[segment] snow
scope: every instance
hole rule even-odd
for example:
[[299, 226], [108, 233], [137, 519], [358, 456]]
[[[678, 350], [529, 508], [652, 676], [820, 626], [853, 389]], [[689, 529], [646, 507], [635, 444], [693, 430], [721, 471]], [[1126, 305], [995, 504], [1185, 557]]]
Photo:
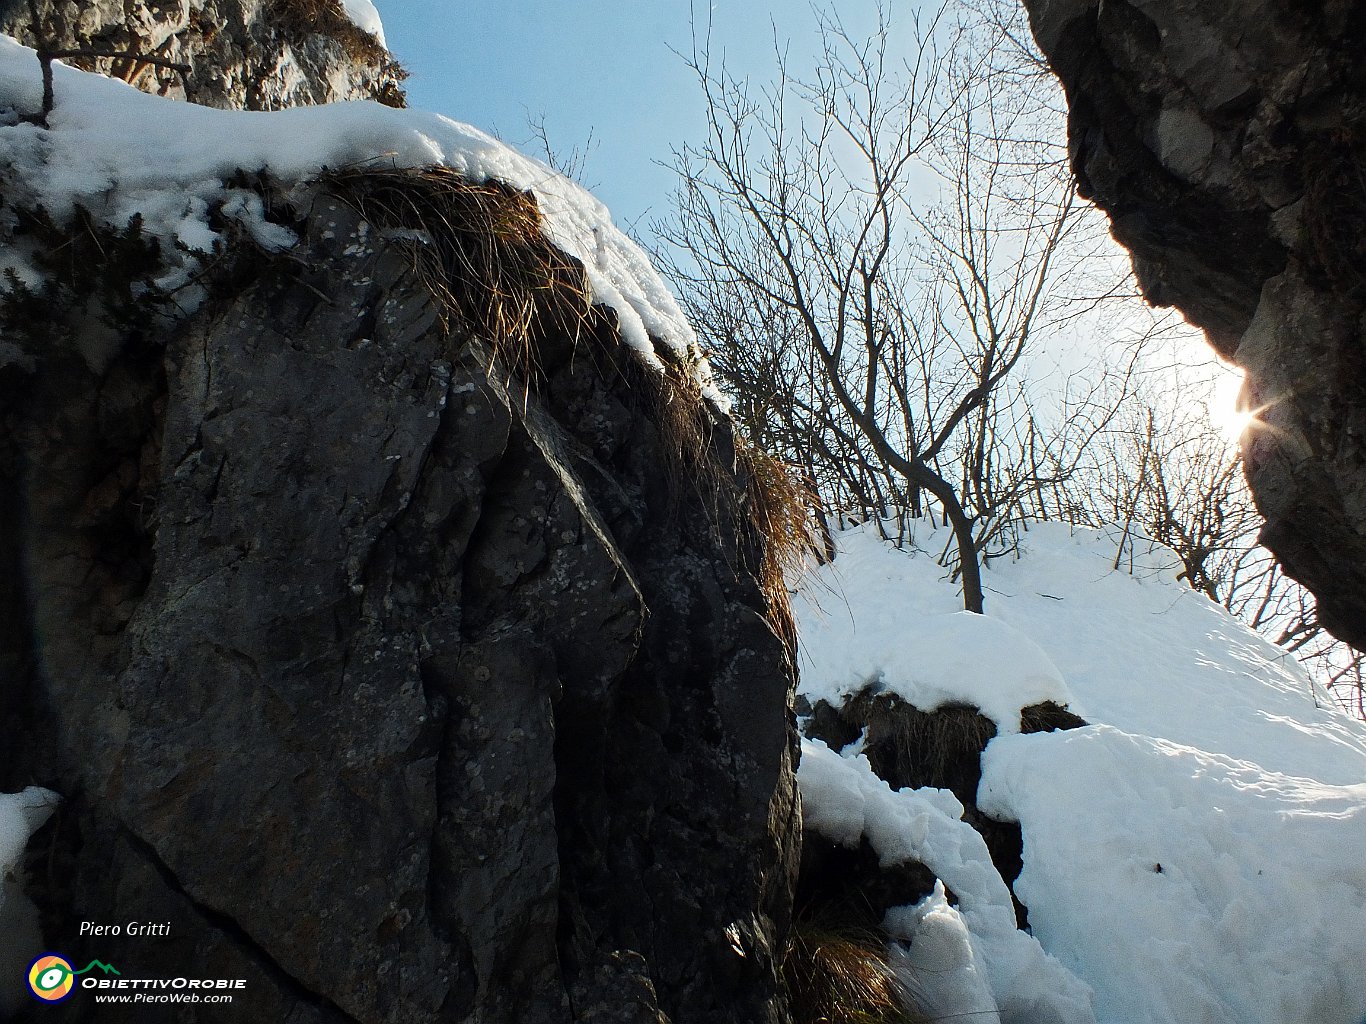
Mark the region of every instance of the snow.
[[[993, 865], [982, 835], [962, 820], [963, 806], [950, 791], [930, 789], [894, 791], [875, 774], [864, 755], [840, 756], [819, 740], [803, 740], [799, 780], [804, 806], [804, 823], [832, 840], [852, 846], [864, 835], [884, 866], [912, 860], [924, 864], [958, 895], [960, 919], [968, 934], [969, 949], [957, 955], [957, 972], [941, 977], [935, 997], [942, 1000], [949, 992], [974, 993], [978, 1004], [969, 1011], [954, 1003], [950, 1008], [954, 1014], [999, 1009], [1004, 1023], [1091, 1022], [1089, 989], [1045, 952], [1034, 938], [1018, 930], [1009, 889]], [[923, 920], [923, 913], [913, 909], [901, 914], [894, 912], [885, 923], [890, 934], [910, 941], [907, 964], [944, 955], [944, 936]], [[981, 1005], [981, 973], [985, 975], [996, 998], [988, 1008]]]
[[902, 911], [899, 930], [909, 943], [891, 943], [891, 962], [896, 973], [926, 1017], [932, 1020], [964, 1018], [980, 1024], [1000, 1024], [1001, 1017], [983, 968], [978, 959], [967, 924], [957, 908], [949, 904], [943, 882], [937, 882], [934, 891], [919, 903]]
[[1366, 984], [1359, 961], [1366, 932], [1366, 784], [1339, 788], [1269, 772], [1256, 765], [1103, 725], [1065, 733], [1009, 737], [989, 744], [979, 804], [988, 814], [1021, 820], [1025, 837], [1025, 868], [1016, 886], [1036, 937], [1095, 989], [1100, 1020], [1168, 1024], [1271, 1024], [1275, 1023], [1356, 1024], [1366, 1012]]
[[[1361, 723], [1338, 713], [1331, 698], [1319, 692], [1292, 656], [1247, 628], [1203, 595], [1175, 580], [1180, 564], [1173, 553], [1155, 545], [1146, 547], [1132, 574], [1112, 571], [1116, 543], [1091, 531], [1071, 531], [1058, 524], [1039, 524], [1025, 537], [1026, 557], [1018, 561], [998, 561], [991, 574], [990, 613], [1043, 643], [1077, 697], [1074, 709], [1088, 720], [1251, 761], [1267, 769], [1338, 784], [1366, 781], [1366, 744]], [[1054, 595], [1062, 600], [1041, 599], [1040, 592]]]
[[[805, 654], [803, 689], [810, 700], [848, 692], [862, 679], [877, 679], [920, 706], [987, 697], [998, 722], [1045, 694], [1065, 700], [1091, 724], [1078, 730], [1028, 735], [1004, 728], [985, 751], [978, 808], [1022, 826], [1025, 868], [1015, 885], [1048, 968], [1011, 971], [1026, 947], [1004, 935], [1003, 883], [969, 838], [948, 839], [968, 830], [939, 791], [889, 791], [853, 746], [842, 756], [808, 740], [798, 775], [811, 827], [843, 843], [865, 836], [882, 858], [910, 856], [931, 867], [960, 901], [955, 909], [931, 896], [916, 906], [889, 912], [887, 926], [911, 940], [904, 969], [913, 978], [915, 958], [947, 966], [926, 978], [923, 996], [936, 1016], [982, 1011], [984, 980], [1002, 1020], [1158, 1024], [1356, 1024], [1366, 1015], [1366, 977], [1359, 964], [1366, 924], [1366, 726], [1336, 711], [1292, 660], [1177, 579], [1172, 553], [1146, 542], [1115, 571], [1116, 536], [1040, 523], [1024, 535], [1022, 558], [996, 561], [983, 573], [988, 595], [979, 648], [962, 653], [958, 591], [934, 557], [948, 541], [945, 532], [920, 523], [917, 550], [895, 551], [869, 526], [840, 534], [837, 561], [810, 572], [795, 601]], [[948, 650], [969, 666], [955, 693], [943, 668]], [[1076, 1001], [1089, 988], [1089, 1007]]]
[[30, 787], [17, 794], [0, 794], [0, 1013], [7, 1017], [16, 1012], [26, 998], [24, 976], [31, 960], [42, 952], [42, 940], [36, 909], [23, 893], [18, 881], [18, 864], [30, 837], [47, 819], [59, 800], [54, 793], [37, 787]]
[[820, 698], [836, 704], [869, 684], [895, 693], [922, 710], [932, 711], [951, 701], [976, 706], [1004, 732], [1019, 732], [1021, 708], [1046, 701], [1067, 704], [1073, 697], [1049, 655], [1025, 634], [1000, 618], [955, 611], [939, 586], [923, 587], [926, 574], [937, 584], [937, 566], [928, 554], [891, 552], [872, 526], [842, 534], [840, 557], [794, 597], [794, 613], [801, 624], [803, 648], [802, 691], [813, 703]]
[[[263, 112], [212, 109], [145, 94], [122, 82], [54, 63], [54, 103], [48, 130], [4, 116], [4, 110], [29, 114], [41, 108], [41, 81], [35, 53], [8, 37], [0, 37], [0, 176], [8, 196], [27, 195], [61, 221], [80, 205], [105, 224], [122, 229], [134, 215], [141, 217], [144, 231], [160, 240], [171, 264], [160, 286], [170, 289], [185, 285], [220, 238], [207, 221], [213, 204], [227, 201], [267, 247], [285, 248], [294, 238], [264, 220], [259, 202], [249, 192], [224, 186], [237, 171], [268, 171], [283, 183], [305, 182], [323, 169], [371, 165], [389, 167], [446, 166], [474, 181], [494, 179], [536, 194], [548, 239], [584, 263], [594, 299], [616, 310], [623, 340], [653, 366], [662, 369], [655, 342], [685, 357], [696, 352], [695, 336], [675, 299], [639, 247], [615, 227], [605, 206], [581, 187], [540, 162], [520, 154], [480, 130], [438, 114], [361, 102]], [[718, 398], [704, 365], [697, 371], [708, 395]]]
[[382, 23], [379, 13], [371, 0], [341, 0], [342, 9], [348, 18], [361, 29], [375, 37], [380, 44], [387, 46]]

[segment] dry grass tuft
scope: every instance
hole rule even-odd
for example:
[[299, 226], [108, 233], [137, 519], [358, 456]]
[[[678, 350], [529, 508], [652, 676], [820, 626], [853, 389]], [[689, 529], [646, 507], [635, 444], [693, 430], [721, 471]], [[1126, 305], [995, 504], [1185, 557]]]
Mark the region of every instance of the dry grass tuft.
[[949, 703], [932, 712], [922, 712], [893, 693], [865, 691], [850, 698], [837, 711], [838, 718], [854, 730], [866, 730], [865, 750], [876, 773], [894, 788], [927, 786], [952, 789], [968, 807], [974, 804], [981, 771], [980, 754], [996, 733], [995, 725], [974, 707]]
[[889, 965], [885, 937], [875, 930], [850, 927], [832, 927], [809, 921], [795, 921], [780, 970], [789, 993], [794, 1024], [921, 1024], [927, 1019], [910, 1008], [910, 994]]
[[930, 714], [904, 714], [891, 735], [897, 774], [907, 778], [921, 772], [928, 779], [940, 780], [942, 784], [951, 783], [958, 772], [980, 774], [980, 757], [987, 744], [996, 734], [995, 725], [975, 708], [958, 705], [947, 705]]
[[1068, 706], [1049, 701], [1027, 706], [1021, 709], [1021, 732], [1027, 734], [1081, 728], [1087, 724], [1085, 720], [1069, 710]]
[[[266, 12], [270, 20], [288, 34], [297, 37], [318, 34], [337, 40], [351, 60], [358, 64], [373, 65], [396, 81], [402, 81], [408, 74], [377, 38], [359, 27], [346, 16], [339, 0], [271, 0]], [[396, 88], [377, 98], [389, 106], [403, 107], [405, 103], [402, 91]]]
[[660, 438], [670, 492], [676, 496], [689, 486], [709, 508], [714, 521], [724, 521], [723, 503], [738, 497], [743, 516], [759, 541], [761, 554], [756, 573], [769, 621], [790, 652], [795, 653], [797, 637], [786, 580], [805, 566], [807, 554], [818, 549], [813, 514], [818, 498], [800, 482], [788, 465], [732, 432], [734, 462], [720, 457], [726, 446], [716, 444], [714, 433], [727, 418], [705, 396], [692, 364], [667, 361], [663, 373], [646, 370], [633, 379], [633, 386], [646, 391]]
[[759, 573], [759, 580], [773, 625], [791, 649], [796, 650], [796, 627], [792, 616], [787, 579], [796, 577], [806, 565], [809, 555], [818, 550], [818, 538], [813, 525], [814, 515], [819, 499], [786, 463], [741, 438], [737, 438], [737, 458], [745, 488], [747, 512], [751, 522], [764, 541], [764, 551]]
[[705, 398], [700, 385], [689, 367], [667, 362], [661, 374], [648, 369], [640, 380], [651, 393], [654, 417], [663, 449], [672, 492], [679, 493], [687, 481], [699, 486], [701, 493], [715, 495], [722, 484], [725, 475], [716, 459], [713, 449], [713, 433], [721, 416]]
[[416, 272], [445, 315], [463, 318], [488, 340], [505, 366], [529, 382], [537, 378], [536, 342], [551, 331], [576, 340], [587, 326], [592, 297], [582, 265], [551, 244], [543, 234], [541, 213], [533, 195], [494, 181], [474, 183], [445, 167], [406, 169], [361, 168], [327, 172], [319, 180], [324, 189], [352, 207], [370, 223], [408, 249]]

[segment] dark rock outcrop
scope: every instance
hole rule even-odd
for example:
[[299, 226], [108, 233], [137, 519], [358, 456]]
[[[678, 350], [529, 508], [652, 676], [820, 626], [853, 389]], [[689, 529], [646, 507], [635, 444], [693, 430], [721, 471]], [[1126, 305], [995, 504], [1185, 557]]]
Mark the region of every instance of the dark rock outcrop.
[[1263, 420], [1243, 441], [1247, 476], [1266, 523], [1262, 538], [1288, 572], [1316, 594], [1323, 625], [1356, 647], [1366, 647], [1366, 271], [1366, 27], [1366, 6], [1359, 2], [1276, 3], [1269, 0], [1025, 0], [1036, 38], [1067, 91], [1072, 162], [1082, 192], [1109, 213], [1115, 237], [1131, 250], [1140, 284], [1153, 303], [1176, 306], [1206, 333], [1219, 354], [1247, 370], [1246, 401]]
[[[25, 352], [0, 373], [4, 418], [3, 587], [7, 786], [39, 781], [70, 799], [40, 846], [56, 852], [62, 875], [39, 881], [50, 939], [75, 958], [115, 961], [129, 974], [220, 973], [249, 979], [231, 1019], [344, 1021], [781, 1021], [773, 951], [789, 906], [798, 842], [789, 654], [769, 622], [755, 574], [762, 543], [742, 518], [727, 424], [718, 419], [707, 442], [718, 477], [670, 484], [668, 447], [647, 368], [616, 339], [614, 317], [596, 310], [586, 338], [541, 338], [537, 386], [528, 389], [467, 326], [442, 330], [442, 312], [404, 258], [339, 202], [318, 197], [296, 252], [237, 263], [204, 311], [183, 324], [127, 317], [118, 355], [96, 373], [69, 339], [73, 310], [9, 333]], [[169, 940], [76, 939], [77, 921], [171, 921]], [[83, 1019], [91, 1003], [72, 999], [65, 1019]]]
[[[48, 284], [0, 299], [0, 789], [45, 784], [65, 802], [32, 844], [28, 872], [50, 946], [83, 964], [97, 957], [131, 977], [244, 978], [231, 1006], [96, 1006], [86, 993], [32, 1012], [46, 1020], [361, 1022], [773, 1022], [787, 1019], [776, 960], [790, 911], [800, 841], [791, 699], [794, 664], [762, 590], [766, 543], [746, 516], [744, 475], [726, 419], [705, 405], [681, 366], [667, 379], [619, 341], [614, 313], [594, 307], [579, 324], [533, 324], [531, 360], [517, 359], [414, 265], [412, 232], [393, 241], [321, 184], [282, 195], [256, 176], [246, 183], [302, 240], [289, 253], [261, 254], [242, 231], [201, 270], [207, 300], [192, 316], [173, 311], [153, 285], [159, 256], [134, 223], [118, 231], [81, 217], [62, 225], [8, 189], [5, 229], [34, 243]], [[260, 3], [65, 5], [39, 0], [47, 44], [145, 48], [195, 64], [185, 93], [201, 102], [267, 108], [373, 92], [393, 71], [357, 62], [326, 32], [295, 45]], [[80, 921], [122, 926], [124, 935], [79, 936]], [[688, 401], [703, 427], [680, 436], [679, 404]], [[24, 28], [27, 3], [0, 6], [7, 27]], [[169, 924], [169, 934], [130, 935], [128, 923]]]
[[393, 106], [403, 106], [402, 70], [381, 44], [346, 18], [337, 0], [208, 0], [132, 3], [116, 0], [32, 0], [39, 18], [35, 27], [29, 0], [0, 0], [0, 31], [34, 48], [115, 52], [151, 56], [189, 66], [189, 73], [127, 57], [64, 57], [75, 66], [121, 78], [149, 92], [220, 108], [266, 110], [347, 100], [374, 99]]

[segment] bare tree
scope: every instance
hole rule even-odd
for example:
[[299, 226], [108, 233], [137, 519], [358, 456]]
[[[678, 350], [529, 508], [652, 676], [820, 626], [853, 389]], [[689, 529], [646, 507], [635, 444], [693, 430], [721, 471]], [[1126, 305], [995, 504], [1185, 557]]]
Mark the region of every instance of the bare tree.
[[[1120, 524], [1127, 539], [1141, 534], [1170, 547], [1182, 561], [1182, 579], [1304, 661], [1317, 679], [1363, 703], [1363, 655], [1334, 642], [1318, 625], [1311, 600], [1255, 542], [1260, 523], [1231, 448], [1175, 378], [1138, 387], [1140, 352], [1174, 324], [1156, 315], [1142, 323], [1132, 284], [1093, 214], [1075, 203], [1062, 146], [1056, 86], [1022, 30], [1019, 11], [1001, 0], [972, 0], [952, 18], [943, 10], [912, 25], [909, 61], [893, 60], [892, 27], [884, 6], [870, 35], [857, 38], [834, 13], [819, 17], [821, 48], [810, 75], [797, 75], [781, 49], [774, 84], [758, 90], [728, 74], [701, 38], [687, 59], [706, 98], [707, 138], [675, 154], [681, 183], [674, 220], [654, 227], [664, 242], [661, 254], [750, 439], [790, 463], [836, 515], [875, 520], [891, 539], [904, 540], [911, 517], [938, 515], [953, 528], [953, 558], [968, 610], [982, 611], [981, 565], [1013, 547], [1018, 524], [1041, 518], [1089, 525]], [[1039, 383], [1038, 350], [1061, 332], [1080, 333], [1125, 306], [1134, 337], [1122, 358]]]
[[[839, 512], [879, 519], [938, 511], [954, 532], [965, 608], [982, 611], [979, 553], [999, 534], [1001, 520], [1030, 510], [1044, 492], [1074, 470], [1079, 446], [1106, 418], [1072, 419], [1065, 430], [1042, 431], [1023, 383], [1008, 387], [1032, 343], [1062, 315], [1051, 293], [1060, 254], [1078, 215], [1070, 183], [1054, 152], [1041, 157], [1032, 107], [983, 74], [993, 49], [943, 12], [914, 23], [910, 61], [893, 60], [888, 9], [878, 6], [876, 28], [865, 38], [855, 37], [836, 13], [819, 16], [821, 51], [810, 78], [795, 74], [781, 51], [776, 84], [757, 92], [714, 63], [703, 38], [688, 59], [706, 98], [707, 139], [676, 154], [681, 183], [675, 220], [656, 227], [666, 244], [662, 255], [721, 377], [737, 397], [736, 416], [756, 442], [789, 460]], [[1096, 413], [1104, 407], [1096, 381], [1072, 409]]]

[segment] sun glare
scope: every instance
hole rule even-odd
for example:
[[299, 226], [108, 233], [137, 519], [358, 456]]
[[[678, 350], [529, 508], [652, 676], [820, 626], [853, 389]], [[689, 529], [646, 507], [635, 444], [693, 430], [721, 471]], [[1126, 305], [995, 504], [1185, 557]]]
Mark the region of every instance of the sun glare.
[[1258, 410], [1248, 408], [1240, 404], [1240, 394], [1244, 376], [1241, 370], [1231, 367], [1215, 382], [1213, 395], [1209, 405], [1209, 410], [1212, 423], [1230, 443], [1237, 443], [1257, 418]]

